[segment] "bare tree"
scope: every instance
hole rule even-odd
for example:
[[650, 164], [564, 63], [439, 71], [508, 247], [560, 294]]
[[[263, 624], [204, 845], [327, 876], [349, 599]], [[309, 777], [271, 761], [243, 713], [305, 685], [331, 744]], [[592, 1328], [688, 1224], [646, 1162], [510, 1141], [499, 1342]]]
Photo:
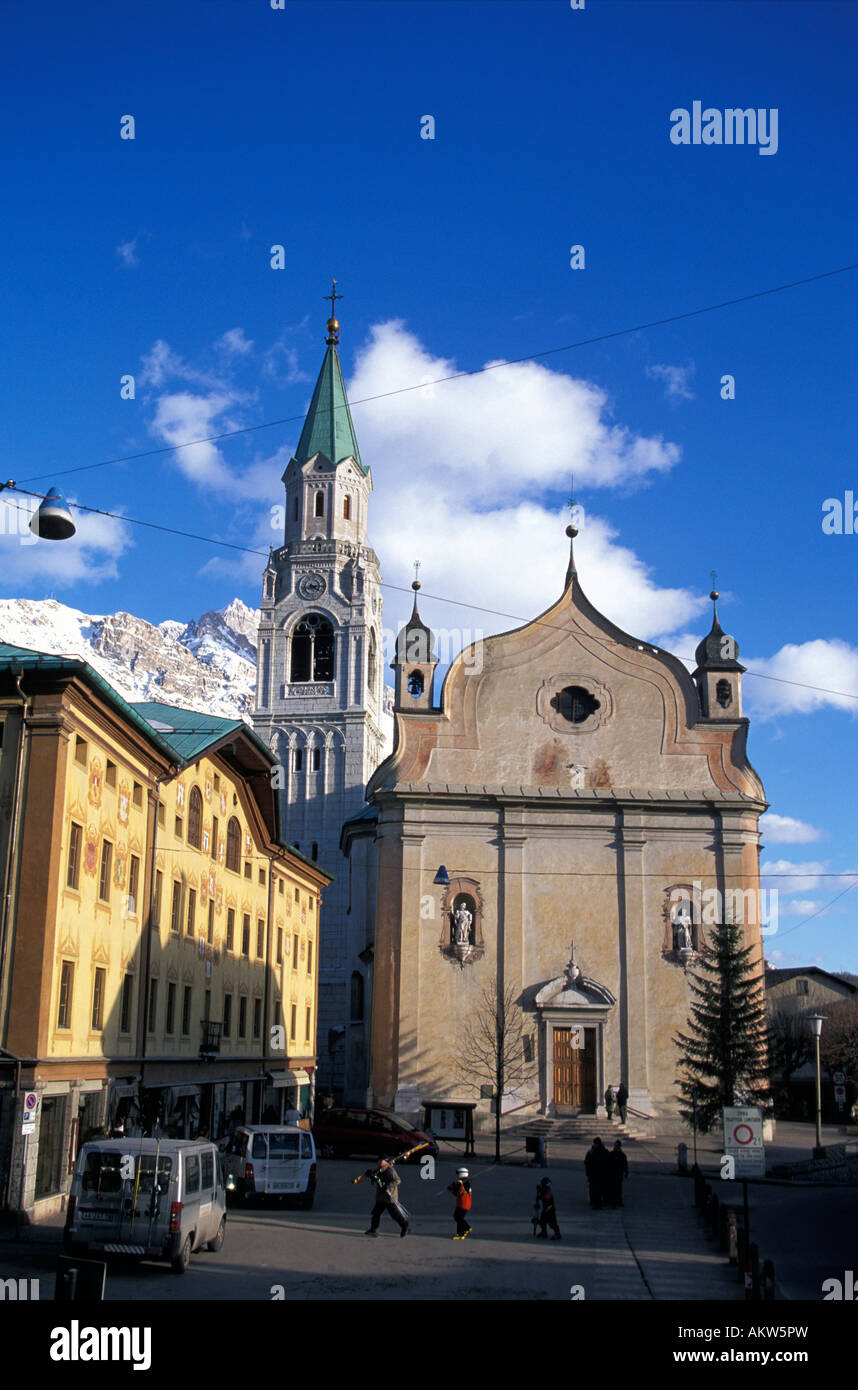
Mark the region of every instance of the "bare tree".
[[793, 1074], [814, 1058], [814, 1040], [807, 1016], [809, 1011], [797, 1012], [782, 1012], [770, 1007], [768, 1017], [768, 1047], [769, 1075], [772, 1080], [779, 1076], [788, 1088]]
[[835, 1004], [830, 1008], [823, 1026], [820, 1043], [822, 1065], [831, 1073], [842, 1069], [852, 1081], [858, 1080], [858, 997]]
[[501, 1104], [503, 1096], [533, 1077], [534, 1064], [525, 1045], [524, 1015], [516, 1000], [516, 990], [510, 986], [501, 993], [495, 984], [485, 988], [462, 1033], [462, 1039], [454, 1060], [459, 1076], [476, 1087], [491, 1085], [495, 1106], [495, 1161], [500, 1163]]

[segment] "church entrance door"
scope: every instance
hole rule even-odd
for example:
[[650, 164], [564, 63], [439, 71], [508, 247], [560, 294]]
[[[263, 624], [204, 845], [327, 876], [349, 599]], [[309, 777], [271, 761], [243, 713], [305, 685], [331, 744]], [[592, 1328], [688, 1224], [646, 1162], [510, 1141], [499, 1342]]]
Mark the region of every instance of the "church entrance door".
[[553, 1084], [555, 1106], [576, 1110], [594, 1111], [597, 1103], [596, 1072], [596, 1028], [576, 1028], [554, 1027], [553, 1032]]

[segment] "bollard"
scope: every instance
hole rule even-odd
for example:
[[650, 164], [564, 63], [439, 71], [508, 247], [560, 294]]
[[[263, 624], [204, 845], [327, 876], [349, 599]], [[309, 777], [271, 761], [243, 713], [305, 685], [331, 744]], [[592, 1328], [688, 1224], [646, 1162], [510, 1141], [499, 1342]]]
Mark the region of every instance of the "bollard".
[[745, 1244], [746, 1244], [744, 1227], [737, 1224], [737, 1251], [736, 1274], [737, 1282], [742, 1282], [744, 1279], [744, 1272], [746, 1260]]
[[761, 1278], [761, 1296], [763, 1300], [768, 1301], [774, 1300], [775, 1296], [775, 1275], [773, 1262], [768, 1258], [763, 1262]]
[[703, 1203], [703, 1199], [704, 1181], [701, 1173], [699, 1167], [695, 1164], [692, 1170], [692, 1174], [694, 1182], [694, 1205], [698, 1208], [702, 1207]]
[[677, 1169], [678, 1173], [684, 1176], [688, 1174], [687, 1145], [683, 1142], [679, 1142], [677, 1152]]
[[709, 1228], [712, 1235], [717, 1237], [719, 1229], [719, 1213], [720, 1205], [718, 1197], [712, 1194], [707, 1210]]
[[731, 1214], [722, 1202], [719, 1209], [719, 1220], [718, 1233], [719, 1249], [723, 1251], [727, 1250], [729, 1245], [729, 1219]]
[[729, 1266], [734, 1266], [737, 1264], [738, 1252], [738, 1225], [735, 1211], [730, 1210], [727, 1214], [728, 1246]]
[[756, 1243], [751, 1243], [749, 1250], [751, 1257], [752, 1285], [752, 1299], [759, 1302], [761, 1295], [759, 1250]]

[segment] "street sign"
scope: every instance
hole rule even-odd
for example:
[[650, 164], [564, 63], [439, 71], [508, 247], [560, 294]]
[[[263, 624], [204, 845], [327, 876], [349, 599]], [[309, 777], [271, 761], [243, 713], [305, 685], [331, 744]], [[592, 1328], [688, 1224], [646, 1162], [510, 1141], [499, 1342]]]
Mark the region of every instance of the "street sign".
[[735, 1176], [739, 1178], [765, 1176], [765, 1158], [762, 1131], [762, 1113], [758, 1107], [723, 1107], [724, 1129], [724, 1153], [733, 1158], [735, 1163]]
[[25, 1092], [22, 1119], [22, 1125], [21, 1132], [23, 1136], [35, 1133], [36, 1123], [40, 1110], [40, 1098], [38, 1093], [34, 1091]]
[[836, 1086], [844, 1086], [846, 1078], [844, 1073], [840, 1071], [833, 1073], [833, 1081]]
[[845, 1085], [839, 1085], [839, 1084], [834, 1087], [835, 1100], [840, 1105], [844, 1104], [846, 1099], [846, 1090]]

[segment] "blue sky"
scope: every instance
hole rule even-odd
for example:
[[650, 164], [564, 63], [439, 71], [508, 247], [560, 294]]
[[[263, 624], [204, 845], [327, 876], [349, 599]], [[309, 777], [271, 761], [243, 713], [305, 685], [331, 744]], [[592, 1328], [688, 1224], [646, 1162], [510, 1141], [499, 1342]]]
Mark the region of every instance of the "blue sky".
[[[588, 0], [582, 12], [559, 0], [363, 4], [256, 0], [153, 0], [134, 8], [7, 2], [0, 18], [6, 72], [0, 93], [3, 140], [2, 477], [61, 485], [79, 502], [267, 551], [282, 472], [300, 432], [300, 420], [207, 446], [63, 476], [66, 470], [212, 433], [303, 415], [321, 359], [331, 276], [343, 291], [341, 358], [353, 400], [631, 327], [848, 265], [856, 256], [855, 47], [858, 11], [852, 4]], [[459, 601], [423, 605], [448, 644], [510, 625], [485, 609], [531, 618], [557, 596], [565, 567], [564, 506], [572, 467], [581, 508], [580, 571], [589, 597], [620, 625], [689, 656], [709, 622], [710, 570], [717, 570], [721, 618], [748, 665], [749, 752], [769, 795], [764, 861], [780, 874], [780, 927], [767, 946], [772, 960], [857, 968], [858, 887], [835, 903], [858, 864], [852, 812], [856, 774], [858, 663], [854, 621], [858, 535], [822, 533], [823, 501], [858, 489], [854, 455], [855, 271], [757, 300], [352, 410], [361, 448], [375, 481], [370, 533], [386, 578], [385, 623], [393, 631], [405, 616], [412, 561], [420, 557], [425, 591]], [[148, 619], [191, 618], [236, 596], [257, 604], [263, 560], [104, 518], [81, 517], [76, 541], [57, 547], [0, 535], [2, 595], [57, 599], [92, 613], [125, 609]], [[670, 113], [702, 107], [778, 110], [777, 152], [750, 145], [672, 144]], [[134, 116], [135, 140], [120, 140], [120, 117]], [[124, 373], [135, 375], [135, 399], [119, 398]], [[570, 246], [584, 246], [585, 269], [570, 268]], [[274, 244], [285, 246], [285, 269], [269, 267]], [[735, 377], [735, 400], [721, 399], [723, 375]], [[420, 138], [423, 116], [434, 116], [434, 140]]]

